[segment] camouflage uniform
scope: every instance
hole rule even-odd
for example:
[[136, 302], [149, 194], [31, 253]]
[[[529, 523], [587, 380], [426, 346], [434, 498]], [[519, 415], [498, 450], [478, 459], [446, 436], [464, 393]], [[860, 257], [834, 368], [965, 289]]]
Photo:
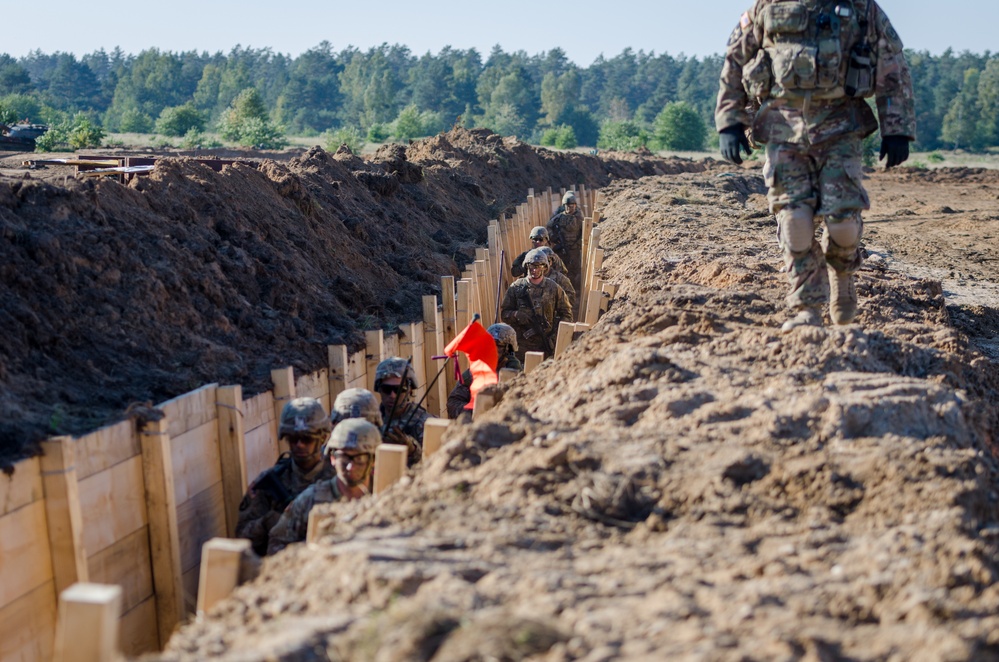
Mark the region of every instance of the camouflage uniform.
[[[271, 555], [283, 549], [290, 544], [306, 540], [308, 520], [311, 510], [317, 504], [331, 503], [340, 500], [342, 496], [338, 479], [335, 475], [327, 479], [321, 480], [309, 486], [289, 504], [280, 518], [270, 531], [267, 554]], [[330, 467], [330, 463], [324, 463], [325, 466]]]
[[[456, 419], [465, 411], [464, 407], [471, 401], [471, 391], [472, 375], [470, 370], [465, 370], [461, 376], [461, 383], [456, 384], [448, 396], [446, 407], [450, 419]], [[511, 369], [519, 372], [523, 370], [522, 363], [516, 356], [512, 348], [508, 347], [506, 353], [498, 358], [497, 372], [502, 369]]]
[[537, 313], [542, 329], [554, 350], [559, 321], [572, 321], [572, 307], [565, 292], [555, 281], [546, 277], [537, 285], [532, 284], [528, 278], [521, 278], [515, 281], [506, 292], [501, 307], [501, 319], [517, 331], [518, 345], [517, 358], [523, 360], [525, 351], [543, 351], [548, 358], [552, 354], [545, 349], [544, 340], [535, 328], [532, 321], [533, 311]]
[[[407, 465], [411, 467], [419, 462], [422, 458], [422, 448], [425, 422], [431, 415], [423, 408], [411, 402], [404, 406], [400, 405], [397, 409], [389, 430], [385, 435], [384, 442], [402, 444], [406, 445], [408, 449]], [[380, 408], [384, 420], [388, 420], [389, 413], [384, 406]], [[394, 435], [399, 432], [408, 439], [401, 440]], [[412, 413], [412, 420], [408, 419]]]
[[576, 291], [580, 290], [583, 216], [578, 206], [572, 215], [565, 211], [559, 212], [548, 221], [547, 225], [551, 238], [551, 247], [564, 264], [564, 272], [572, 283]]
[[[882, 136], [915, 137], [915, 118], [912, 85], [900, 38], [875, 0], [759, 0], [744, 14], [730, 37], [723, 65], [715, 116], [718, 131], [740, 126], [750, 129], [753, 141], [766, 145], [765, 179], [771, 211], [778, 217], [778, 241], [783, 251], [791, 288], [786, 301], [792, 309], [816, 308], [828, 298], [827, 264], [839, 282], [849, 284], [861, 261], [862, 210], [869, 209], [869, 200], [862, 183], [862, 139], [877, 130], [879, 124], [864, 97], [875, 96]], [[854, 66], [865, 42], [870, 48], [868, 68]], [[824, 220], [821, 243], [814, 237], [814, 225]]]
[[283, 455], [274, 466], [264, 471], [254, 480], [239, 506], [239, 513], [235, 533], [237, 537], [250, 539], [255, 552], [262, 556], [267, 552], [269, 531], [277, 523], [286, 504], [281, 502], [278, 495], [257, 486], [270, 474], [282, 485], [293, 499], [317, 481], [335, 476], [333, 467], [327, 462], [320, 461], [310, 472], [303, 472], [289, 455]]

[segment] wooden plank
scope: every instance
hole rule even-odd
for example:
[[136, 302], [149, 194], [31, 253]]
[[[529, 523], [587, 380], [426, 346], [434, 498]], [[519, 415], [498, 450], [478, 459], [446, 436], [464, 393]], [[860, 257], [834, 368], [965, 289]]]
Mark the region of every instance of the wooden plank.
[[[452, 276], [446, 276], [441, 278], [442, 302], [443, 339], [445, 348], [453, 340], [459, 330], [457, 326], [457, 314], [455, 281]], [[457, 382], [453, 370], [449, 369], [442, 374], [441, 379], [445, 380], [445, 392], [449, 394]], [[435, 374], [441, 367], [440, 362], [434, 362], [434, 366], [428, 365], [426, 369], [428, 374], [432, 379], [431, 373]]]
[[[442, 314], [439, 310], [437, 297], [432, 295], [422, 296], [424, 335], [424, 357], [425, 365], [436, 365], [432, 357], [443, 354], [443, 323]], [[439, 380], [428, 393], [425, 402], [425, 407], [432, 416], [439, 416], [442, 408], [446, 403], [446, 394], [444, 390], [444, 383]]]
[[335, 401], [337, 395], [347, 389], [347, 379], [348, 357], [347, 347], [344, 345], [329, 345], [327, 349], [328, 350], [329, 390], [331, 403]]
[[58, 617], [53, 660], [57, 662], [112, 662], [119, 659], [119, 616], [121, 612], [121, 588], [117, 586], [85, 583], [78, 583], [60, 593]]
[[195, 613], [196, 607], [198, 586], [200, 578], [200, 567], [196, 566], [181, 574], [181, 584], [183, 591], [183, 596], [185, 612], [189, 614]]
[[241, 385], [230, 385], [219, 388], [217, 392], [218, 426], [218, 444], [228, 536], [234, 536], [239, 504], [248, 487], [247, 458], [243, 415], [239, 408], [243, 401]]
[[508, 383], [515, 379], [519, 375], [519, 371], [514, 369], [508, 368], [501, 368], [498, 373], [499, 383], [502, 384]]
[[197, 428], [191, 430], [171, 439], [175, 485], [175, 497], [178, 503], [186, 501], [193, 495], [222, 480], [221, 464], [218, 441], [218, 427], [217, 420], [212, 420]]
[[460, 280], [457, 284], [456, 330], [458, 334], [467, 327], [472, 317], [472, 312], [471, 308], [472, 302], [472, 282], [469, 280]]
[[0, 472], [0, 518], [35, 501], [43, 499], [44, 492], [39, 458], [36, 457], [21, 461], [15, 464], [13, 473]]
[[554, 358], [558, 359], [571, 343], [575, 325], [570, 322], [560, 322], [559, 325], [554, 353]]
[[326, 411], [329, 412], [331, 403], [329, 392], [329, 387], [328, 370], [324, 368], [316, 372], [300, 377], [296, 383], [296, 397], [311, 397], [320, 401]]
[[[413, 396], [416, 401], [422, 400], [426, 387], [433, 375], [429, 373], [425, 361], [425, 357], [423, 349], [422, 324], [408, 323], [399, 326], [399, 336], [400, 344], [398, 356], [407, 359], [412, 359], [412, 366], [416, 376], [417, 386]], [[421, 330], [418, 336], [417, 329]], [[434, 366], [430, 366], [431, 371]]]
[[306, 544], [312, 544], [317, 542], [320, 536], [320, 528], [319, 524], [321, 516], [318, 509], [312, 508], [309, 513], [307, 522], [306, 539]]
[[275, 411], [272, 392], [268, 391], [243, 401], [242, 407], [244, 422], [244, 429], [248, 432], [275, 420]]
[[181, 582], [180, 551], [170, 437], [168, 433], [168, 422], [164, 419], [147, 424], [140, 434], [146, 502], [149, 522], [150, 543], [154, 584], [157, 600], [157, 620], [160, 646], [164, 647], [174, 629], [184, 617], [183, 592]]
[[102, 428], [90, 434], [81, 437], [76, 440], [77, 448], [77, 479], [81, 480], [129, 458], [139, 455], [140, 447], [134, 421], [126, 420], [116, 424]]
[[76, 445], [69, 436], [54, 437], [41, 443], [42, 452], [41, 465], [45, 497], [46, 517], [56, 591], [61, 592], [74, 583], [88, 581], [88, 572], [82, 534], [83, 523], [76, 470]]
[[257, 428], [246, 433], [247, 475], [248, 481], [252, 482], [261, 472], [274, 465], [280, 455], [277, 440], [270, 427], [266, 425]]
[[399, 356], [399, 338], [397, 334], [389, 334], [384, 337], [383, 352], [383, 356], [386, 357]]
[[591, 326], [597, 322], [600, 310], [601, 301], [603, 297], [603, 293], [598, 290], [590, 290], [587, 297], [586, 312], [584, 323]]
[[53, 580], [53, 576], [46, 522], [45, 504], [43, 500], [34, 502], [0, 518], [0, 566], [3, 570], [3, 580], [0, 584], [0, 607], [5, 606], [30, 592], [39, 586]]
[[529, 351], [525, 353], [524, 369], [524, 373], [529, 374], [539, 365], [544, 361], [544, 352], [535, 352]]
[[83, 524], [83, 546], [89, 556], [93, 556], [147, 524], [146, 504], [142, 458], [137, 456], [79, 482], [79, 494]]
[[186, 394], [159, 404], [157, 408], [163, 411], [169, 422], [169, 427], [167, 431], [171, 438], [198, 427], [216, 418], [216, 394], [217, 384], [209, 384]]
[[6, 606], [0, 609], [0, 660], [6, 662], [51, 660], [56, 627], [57, 601], [54, 582], [48, 581]]
[[123, 615], [120, 620], [121, 648], [124, 655], [131, 659], [145, 653], [155, 652], [159, 650], [155, 597], [150, 597]]
[[251, 548], [251, 542], [246, 539], [213, 538], [205, 543], [202, 549], [197, 604], [197, 612], [200, 617], [219, 601], [228, 597], [238, 584], [243, 557]]
[[[364, 388], [371, 390], [368, 381], [366, 350], [363, 349], [350, 355], [349, 360], [349, 371], [350, 379], [347, 384], [348, 388]], [[372, 374], [371, 381], [373, 386], [374, 377]]]
[[178, 505], [177, 514], [181, 570], [185, 572], [200, 565], [202, 545], [213, 538], [226, 536], [226, 532], [223, 495], [221, 483], [218, 483]]
[[479, 314], [485, 324], [491, 315], [488, 310], [489, 306], [489, 281], [484, 260], [476, 260], [474, 264], [478, 299], [478, 306], [474, 312]]
[[442, 445], [442, 439], [450, 421], [443, 418], [429, 418], [425, 421], [422, 458], [424, 462], [434, 453], [438, 451]]
[[472, 416], [473, 420], [477, 419], [480, 416], [491, 409], [495, 406], [495, 397], [491, 394], [481, 393], [476, 396]]
[[370, 330], [365, 332], [365, 354], [366, 388], [370, 391], [375, 392], [374, 384], [377, 365], [385, 358], [384, 349], [384, 332], [380, 330]]
[[295, 384], [293, 368], [289, 366], [282, 368], [271, 370], [271, 377], [273, 386], [274, 412], [274, 420], [278, 426], [283, 407], [289, 402], [296, 397]]
[[381, 443], [376, 449], [376, 455], [374, 473], [374, 495], [380, 494], [389, 488], [405, 474], [407, 462], [407, 450], [405, 446], [401, 445]]
[[88, 572], [90, 581], [102, 584], [113, 584], [121, 586], [123, 593], [122, 612], [127, 612], [153, 596], [152, 568], [150, 562], [149, 534], [148, 527], [144, 526], [114, 544], [92, 556], [88, 560]]

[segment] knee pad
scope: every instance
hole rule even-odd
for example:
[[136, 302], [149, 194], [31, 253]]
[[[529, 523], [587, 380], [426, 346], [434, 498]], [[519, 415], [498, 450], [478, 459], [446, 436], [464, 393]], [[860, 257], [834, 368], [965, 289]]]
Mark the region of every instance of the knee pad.
[[782, 249], [792, 253], [800, 253], [807, 252], [811, 247], [814, 240], [814, 213], [811, 208], [804, 206], [786, 207], [780, 210], [777, 215], [778, 225], [778, 241]]
[[861, 211], [857, 210], [842, 215], [830, 216], [825, 219], [825, 233], [827, 238], [838, 247], [849, 249], [856, 247], [860, 241], [862, 229]]

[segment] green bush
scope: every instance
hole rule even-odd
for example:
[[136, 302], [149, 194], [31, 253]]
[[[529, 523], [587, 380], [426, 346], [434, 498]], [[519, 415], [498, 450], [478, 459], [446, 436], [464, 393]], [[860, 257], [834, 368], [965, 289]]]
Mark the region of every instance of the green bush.
[[122, 113], [119, 123], [119, 131], [130, 133], [149, 133], [153, 130], [154, 122], [150, 116], [135, 108], [129, 108]]
[[563, 125], [545, 130], [540, 139], [541, 144], [547, 146], [553, 146], [559, 149], [572, 149], [578, 146], [578, 141], [576, 137], [575, 131], [571, 125]]
[[79, 113], [70, 120], [65, 120], [55, 125], [50, 126], [49, 130], [36, 140], [36, 152], [47, 152], [58, 151], [58, 148], [66, 147], [74, 151], [81, 149], [100, 147], [105, 135], [101, 127], [84, 114]]
[[440, 114], [428, 111], [420, 112], [414, 104], [402, 109], [393, 124], [392, 135], [398, 140], [403, 142], [435, 134], [444, 129], [444, 123]]
[[938, 152], [930, 152], [926, 157], [929, 162], [934, 163], [941, 163], [945, 161], [945, 157]]
[[202, 132], [205, 127], [205, 117], [189, 102], [184, 105], [164, 108], [155, 124], [155, 131], [160, 134], [176, 137], [185, 136], [192, 128]]
[[376, 123], [369, 126], [366, 137], [367, 142], [378, 143], [384, 143], [391, 136], [391, 132], [386, 125], [380, 123]]
[[658, 149], [676, 151], [699, 151], [704, 149], [707, 131], [705, 123], [695, 109], [685, 102], [671, 102], [657, 115], [653, 123], [653, 144]]
[[649, 138], [647, 131], [634, 121], [607, 121], [602, 124], [600, 128], [597, 143], [598, 148], [607, 150], [624, 151], [631, 151], [647, 145]]
[[181, 143], [181, 147], [186, 150], [213, 149], [222, 147], [222, 144], [217, 140], [208, 136], [198, 129], [191, 127], [185, 134]]
[[223, 113], [218, 125], [219, 133], [223, 139], [245, 146], [261, 149], [279, 149], [285, 147], [287, 143], [282, 130], [271, 123], [260, 93], [254, 88], [246, 88], [234, 100], [231, 106]]
[[356, 127], [352, 126], [348, 126], [335, 129], [331, 129], [320, 134], [321, 145], [328, 153], [335, 153], [342, 144], [346, 144], [353, 154], [359, 154], [366, 144], [364, 138]]
[[41, 104], [33, 97], [22, 94], [11, 94], [0, 98], [0, 122], [8, 124], [13, 124], [25, 119], [34, 122], [38, 122], [41, 117], [42, 111]]

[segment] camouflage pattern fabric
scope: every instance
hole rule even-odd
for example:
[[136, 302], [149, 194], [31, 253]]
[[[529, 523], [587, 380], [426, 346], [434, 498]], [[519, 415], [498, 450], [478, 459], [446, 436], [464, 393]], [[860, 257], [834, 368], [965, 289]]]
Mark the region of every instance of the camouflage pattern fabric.
[[[461, 374], [461, 383], [456, 384], [448, 396], [446, 407], [449, 418], [456, 419], [465, 411], [464, 407], [471, 401], [471, 389], [472, 375], [469, 369]], [[523, 365], [512, 350], [508, 348], [507, 352], [499, 357], [497, 371], [504, 368], [515, 370], [519, 372], [523, 370]]]
[[575, 289], [579, 290], [581, 275], [581, 259], [583, 216], [578, 207], [572, 215], [564, 211], [553, 216], [547, 223], [547, 228], [550, 234], [552, 248], [565, 265], [565, 273], [569, 278]]
[[[384, 435], [384, 442], [408, 446], [407, 466], [412, 467], [422, 459], [422, 454], [424, 427], [426, 421], [431, 415], [422, 407], [418, 407], [413, 401], [397, 409], [389, 429]], [[382, 418], [386, 421], [389, 413], [382, 407]]]
[[[266, 554], [272, 555], [293, 543], [306, 540], [309, 515], [315, 505], [339, 501], [342, 497], [338, 480], [334, 474], [332, 478], [321, 480], [308, 487], [289, 504], [269, 533], [269, 541]], [[327, 461], [326, 466], [331, 466]]]
[[521, 278], [514, 282], [506, 292], [501, 307], [501, 320], [516, 329], [518, 340], [518, 348], [517, 357], [522, 360], [526, 351], [545, 351], [544, 340], [532, 324], [532, 309], [539, 318], [541, 330], [549, 340], [552, 348], [554, 347], [559, 322], [572, 320], [572, 307], [564, 290], [550, 278], [544, 278], [538, 286], [533, 284], [526, 278]]
[[248, 491], [241, 501], [235, 533], [237, 537], [249, 539], [255, 552], [262, 557], [267, 553], [270, 530], [278, 521], [286, 504], [280, 503], [279, 496], [259, 487], [262, 481], [266, 484], [265, 476], [271, 476], [284, 487], [291, 497], [295, 498], [315, 482], [333, 477], [335, 473], [330, 463], [321, 461], [310, 472], [303, 472], [289, 456], [283, 456], [274, 466], [261, 473], [251, 484]]
[[550, 270], [547, 276], [549, 278], [556, 282], [565, 291], [571, 306], [571, 303], [575, 301], [577, 296], [576, 290], [573, 285], [565, 274], [552, 270]]

